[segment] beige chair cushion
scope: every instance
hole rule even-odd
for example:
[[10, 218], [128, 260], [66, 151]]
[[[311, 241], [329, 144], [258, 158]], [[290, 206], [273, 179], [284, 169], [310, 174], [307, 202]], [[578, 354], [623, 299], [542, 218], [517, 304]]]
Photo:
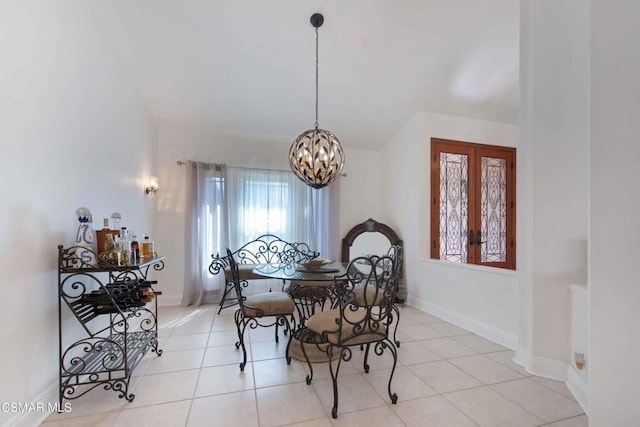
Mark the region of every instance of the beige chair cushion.
[[384, 289], [377, 289], [377, 295], [375, 286], [366, 286], [366, 294], [367, 298], [365, 299], [365, 286], [355, 286], [355, 301], [358, 306], [365, 306], [365, 302], [366, 300], [366, 305], [379, 305], [384, 297]]
[[244, 315], [247, 317], [256, 317], [278, 315], [293, 314], [295, 307], [293, 300], [288, 294], [281, 292], [266, 292], [264, 293], [247, 296], [244, 302]]
[[[254, 269], [258, 266], [254, 264], [238, 264], [239, 279], [242, 280], [265, 279], [265, 277], [253, 273], [253, 269]], [[225, 279], [228, 281], [232, 281], [233, 277], [230, 269], [225, 269], [224, 271]]]
[[[342, 326], [342, 343], [338, 342], [339, 337], [337, 321], [340, 317], [340, 309], [332, 309], [319, 312], [310, 317], [306, 324], [309, 329], [318, 334], [328, 331], [327, 338], [330, 343], [336, 345], [355, 345], [378, 341], [386, 336], [386, 325], [382, 324], [378, 324], [376, 330], [372, 330], [372, 324], [364, 325], [364, 330], [355, 334], [353, 330], [355, 326], [345, 321]], [[365, 308], [361, 308], [356, 311], [345, 310], [344, 313], [346, 320], [353, 322], [361, 321], [366, 315], [367, 311]]]

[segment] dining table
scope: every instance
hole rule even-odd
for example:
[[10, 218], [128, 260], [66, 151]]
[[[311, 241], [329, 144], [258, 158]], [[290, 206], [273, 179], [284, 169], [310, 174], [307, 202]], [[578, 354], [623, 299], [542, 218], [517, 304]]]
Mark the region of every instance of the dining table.
[[[298, 325], [293, 337], [290, 349], [290, 356], [297, 360], [306, 361], [301, 349], [299, 337], [307, 319], [313, 315], [316, 311], [331, 307], [337, 299], [336, 288], [336, 278], [346, 274], [349, 263], [333, 262], [316, 268], [309, 268], [301, 264], [292, 263], [282, 264], [259, 264], [252, 270], [253, 274], [266, 278], [283, 280], [287, 284], [286, 291], [293, 298], [298, 314]], [[315, 346], [307, 346], [306, 351], [311, 362], [328, 362], [327, 354], [317, 350]]]

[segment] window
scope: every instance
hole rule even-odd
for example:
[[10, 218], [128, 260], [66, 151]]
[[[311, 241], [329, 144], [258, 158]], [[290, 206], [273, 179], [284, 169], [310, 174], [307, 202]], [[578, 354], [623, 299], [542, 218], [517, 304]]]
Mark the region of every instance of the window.
[[213, 237], [209, 243], [208, 254], [223, 253], [227, 245], [232, 248], [238, 248], [263, 234], [273, 234], [288, 242], [305, 242], [315, 250], [325, 253], [328, 249], [328, 189], [314, 190], [303, 183], [290, 171], [284, 171], [227, 167], [225, 177], [210, 177], [207, 183], [208, 191], [224, 192], [224, 197], [220, 196], [213, 199], [207, 209], [206, 221]]
[[515, 268], [515, 148], [495, 146], [432, 138], [431, 165], [431, 258], [452, 262], [484, 265], [511, 269]]

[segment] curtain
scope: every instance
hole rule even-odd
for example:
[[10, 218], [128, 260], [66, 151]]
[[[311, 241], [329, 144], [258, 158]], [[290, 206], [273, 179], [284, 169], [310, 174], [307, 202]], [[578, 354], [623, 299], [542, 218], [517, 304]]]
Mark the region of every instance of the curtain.
[[305, 242], [313, 249], [323, 253], [328, 249], [328, 243], [324, 237], [328, 223], [328, 189], [315, 190], [301, 182], [291, 171], [267, 170], [229, 167], [227, 170], [226, 185], [228, 201], [229, 243], [233, 251], [262, 234], [270, 233], [290, 242]]
[[216, 303], [224, 286], [224, 274], [210, 275], [208, 269], [213, 255], [219, 253], [223, 256], [228, 244], [226, 200], [225, 184], [226, 166], [222, 165], [188, 161], [185, 166], [186, 197], [185, 224], [186, 230], [184, 291], [181, 305], [199, 305], [203, 303]]

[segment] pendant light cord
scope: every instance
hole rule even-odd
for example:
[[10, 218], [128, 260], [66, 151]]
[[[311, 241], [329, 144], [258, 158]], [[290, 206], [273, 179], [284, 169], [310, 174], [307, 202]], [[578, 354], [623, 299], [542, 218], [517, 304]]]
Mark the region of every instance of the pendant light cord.
[[318, 59], [319, 31], [318, 27], [315, 28], [316, 34], [316, 58], [315, 56], [316, 61], [316, 65], [315, 69], [316, 73], [315, 84], [315, 121], [314, 125], [317, 130], [319, 126], [318, 121], [318, 78], [319, 72]]

